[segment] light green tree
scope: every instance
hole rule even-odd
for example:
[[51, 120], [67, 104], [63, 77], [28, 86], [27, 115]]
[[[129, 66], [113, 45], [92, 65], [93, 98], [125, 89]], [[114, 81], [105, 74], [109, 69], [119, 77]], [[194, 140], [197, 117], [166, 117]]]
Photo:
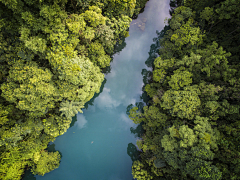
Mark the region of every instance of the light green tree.
[[130, 109], [129, 113], [129, 117], [132, 121], [133, 120], [134, 123], [137, 124], [141, 123], [144, 119], [141, 115], [141, 112], [138, 111], [138, 107], [132, 107], [134, 108]]
[[164, 148], [163, 155], [164, 159], [167, 163], [175, 169], [179, 169], [183, 175], [189, 175], [196, 179], [214, 179], [218, 180], [221, 179], [222, 174], [215, 165], [211, 165], [214, 157], [214, 151], [216, 152], [218, 150], [217, 141], [219, 139], [220, 135], [216, 128], [212, 129], [210, 124], [207, 118], [196, 116], [194, 123], [196, 124], [193, 129], [189, 128], [187, 125], [183, 125], [178, 128], [174, 126], [168, 128], [169, 135], [164, 135], [161, 141], [162, 147]]
[[54, 86], [52, 79], [52, 73], [47, 69], [38, 67], [37, 63], [32, 61], [25, 64], [23, 60], [18, 60], [11, 68], [9, 72], [8, 81], [1, 85], [2, 95], [8, 101], [16, 104], [17, 108], [22, 110], [26, 110], [32, 112], [32, 115], [38, 116], [44, 114], [46, 108], [55, 108], [54, 101], [54, 96], [56, 92], [56, 88]]
[[[101, 72], [100, 67], [105, 67], [109, 65], [110, 59], [106, 52], [111, 55], [114, 46], [120, 35], [126, 35], [132, 18], [121, 13], [119, 17], [113, 16], [110, 18], [104, 16], [102, 12], [107, 5], [96, 2], [92, 2], [87, 6], [79, 11], [74, 7], [71, 8], [67, 0], [59, 0], [48, 2], [36, 0], [25, 0], [9, 1], [1, 0], [0, 5], [0, 14], [1, 18], [0, 33], [0, 83], [1, 87], [0, 110], [0, 178], [5, 180], [20, 179], [26, 166], [33, 167], [33, 172], [42, 175], [58, 167], [59, 159], [55, 152], [54, 155], [42, 152], [39, 161], [33, 162], [34, 155], [42, 150], [47, 148], [47, 144], [66, 131], [71, 122], [71, 117], [83, 108], [83, 105], [93, 97], [96, 92], [99, 92], [104, 76]], [[98, 67], [90, 61], [88, 51], [89, 46], [92, 42], [99, 45], [97, 56], [100, 63]]]
[[89, 22], [89, 25], [93, 27], [97, 27], [98, 25], [102, 25], [103, 23], [103, 26], [106, 22], [106, 16], [105, 18], [102, 14], [102, 9], [96, 6], [91, 6], [90, 5], [89, 10], [86, 11], [82, 14], [81, 14], [84, 18], [84, 19], [88, 24]]
[[[59, 96], [68, 100], [78, 102], [82, 102], [84, 103], [90, 100], [94, 95], [94, 93], [98, 93], [100, 89], [102, 83], [104, 79], [104, 76], [100, 71], [99, 67], [93, 65], [93, 63], [87, 58], [83, 56], [81, 57], [77, 57], [73, 59], [71, 59], [72, 62], [76, 62], [78, 66], [81, 70], [75, 74], [73, 71], [71, 74], [69, 69], [69, 75], [68, 73], [65, 77], [64, 74], [66, 74], [66, 71], [62, 71], [63, 75], [60, 76], [59, 75], [59, 80], [55, 80], [58, 91]], [[68, 79], [68, 81], [65, 80]]]
[[162, 98], [162, 100], [161, 107], [165, 110], [169, 110], [169, 111], [172, 116], [176, 116], [182, 118], [193, 119], [195, 114], [193, 113], [197, 112], [198, 107], [200, 107], [201, 103], [199, 96], [200, 92], [196, 85], [192, 85], [194, 86], [188, 86], [184, 87], [184, 90], [178, 90], [180, 91], [172, 90], [171, 89], [165, 92]]
[[86, 22], [84, 19], [83, 15], [75, 14], [71, 14], [66, 20], [66, 24], [69, 30], [73, 32], [74, 34], [79, 35], [84, 31], [87, 23]]
[[42, 176], [47, 173], [59, 167], [60, 163], [60, 155], [58, 151], [54, 152], [50, 152], [43, 151], [39, 152], [36, 152], [33, 157], [35, 158], [33, 160], [35, 165], [33, 167], [31, 171], [34, 175], [39, 174], [37, 175], [42, 175]]
[[103, 47], [100, 43], [94, 42], [95, 43], [91, 43], [88, 49], [88, 52], [90, 60], [94, 63], [92, 64], [99, 66], [100, 68], [104, 68], [110, 64], [111, 58], [107, 55], [106, 54]]
[[183, 87], [186, 86], [190, 85], [192, 83], [192, 79], [191, 77], [192, 75], [193, 74], [188, 71], [186, 71], [184, 67], [182, 67], [178, 69], [174, 71], [173, 71], [174, 73], [171, 77], [170, 81], [168, 82], [172, 89], [174, 90], [178, 90]]
[[[114, 38], [114, 33], [113, 29], [110, 28], [112, 27], [105, 25], [99, 25], [95, 33], [95, 37], [99, 40], [103, 47], [107, 48], [106, 51], [107, 52], [111, 52], [113, 49], [116, 42], [113, 41], [115, 41]], [[110, 22], [110, 19], [109, 20]]]
[[111, 0], [107, 0], [106, 2], [108, 5], [106, 9], [106, 13], [105, 11], [106, 16], [111, 17], [117, 17], [121, 15], [122, 14], [126, 15], [130, 17], [132, 17], [133, 14], [135, 9], [134, 9], [136, 5], [136, 0], [128, 0], [122, 1], [124, 0], [117, 0], [115, 1]]
[[150, 180], [154, 178], [149, 174], [147, 170], [144, 169], [144, 164], [141, 163], [141, 162], [137, 160], [138, 161], [134, 161], [132, 167], [132, 172], [133, 178], [135, 178], [139, 180]]
[[166, 123], [166, 122], [168, 119], [167, 115], [161, 112], [160, 112], [158, 107], [153, 106], [147, 107], [149, 106], [144, 106], [143, 111], [145, 112], [141, 115], [145, 118], [144, 121], [146, 123], [148, 127], [164, 127]]
[[168, 59], [162, 59], [161, 57], [157, 57], [154, 61], [154, 68], [155, 68], [153, 72], [153, 80], [157, 82], [163, 83], [163, 79], [164, 80], [167, 73], [168, 72], [166, 72], [169, 67], [173, 67], [175, 62], [175, 59], [174, 58]]
[[[49, 117], [45, 119], [43, 119], [44, 131], [45, 133], [54, 137], [57, 137], [64, 134], [70, 126], [71, 121], [72, 122], [71, 118], [77, 113], [70, 114], [66, 114], [70, 112], [62, 110], [64, 115], [64, 113], [66, 113], [65, 116], [67, 117], [62, 117], [54, 115], [52, 115]], [[73, 109], [75, 110], [74, 107]]]
[[24, 168], [27, 164], [27, 161], [24, 161], [21, 156], [21, 154], [19, 150], [19, 147], [15, 147], [11, 149], [3, 152], [1, 152], [0, 158], [1, 162], [0, 167], [0, 178], [3, 180], [8, 180], [13, 179], [20, 180], [21, 178], [21, 176], [24, 172]]
[[61, 114], [62, 117], [64, 114], [67, 119], [72, 119], [72, 117], [76, 115], [79, 112], [83, 113], [81, 109], [82, 108], [84, 107], [84, 104], [80, 102], [76, 102], [62, 101], [60, 105], [60, 107], [59, 111], [63, 112]]

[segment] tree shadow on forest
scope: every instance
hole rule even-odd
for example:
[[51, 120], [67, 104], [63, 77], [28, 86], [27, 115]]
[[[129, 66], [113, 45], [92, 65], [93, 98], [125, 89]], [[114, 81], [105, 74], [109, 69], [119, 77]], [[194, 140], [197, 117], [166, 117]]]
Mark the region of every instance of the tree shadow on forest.
[[135, 161], [139, 159], [140, 157], [140, 153], [137, 149], [137, 148], [133, 143], [129, 143], [127, 149], [127, 153], [130, 157], [132, 161]]

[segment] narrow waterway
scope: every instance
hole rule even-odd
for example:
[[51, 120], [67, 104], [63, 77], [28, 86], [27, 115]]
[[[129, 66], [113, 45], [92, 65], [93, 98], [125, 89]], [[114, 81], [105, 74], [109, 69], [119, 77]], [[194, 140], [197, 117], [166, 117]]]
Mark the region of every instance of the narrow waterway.
[[[138, 15], [138, 19], [132, 21], [130, 26], [129, 37], [125, 38], [126, 46], [119, 54], [115, 54], [111, 67], [111, 72], [105, 76], [106, 80], [101, 94], [94, 99], [93, 105], [88, 105], [88, 108], [83, 110], [83, 114], [78, 114], [76, 123], [63, 135], [59, 137], [54, 141], [55, 149], [61, 152], [62, 156], [61, 162], [59, 168], [43, 176], [36, 176], [30, 179], [45, 180], [133, 180], [131, 172], [132, 161], [127, 152], [128, 143], [136, 144], [136, 139], [130, 131], [130, 127], [136, 127], [128, 117], [126, 113], [126, 109], [129, 104], [134, 104], [141, 101], [140, 97], [142, 93], [142, 87], [143, 85], [141, 71], [146, 67], [145, 62], [149, 55], [150, 46], [153, 42], [153, 38], [156, 37], [156, 30], [162, 31], [164, 24], [164, 18], [169, 17], [169, 0], [151, 0], [147, 2], [144, 12]], [[25, 176], [24, 180], [29, 179]]]

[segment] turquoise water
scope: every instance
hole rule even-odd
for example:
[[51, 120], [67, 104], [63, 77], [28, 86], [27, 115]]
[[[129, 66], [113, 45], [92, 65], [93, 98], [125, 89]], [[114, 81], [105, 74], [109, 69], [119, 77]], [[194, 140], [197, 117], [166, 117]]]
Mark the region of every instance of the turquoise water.
[[[128, 117], [126, 113], [126, 109], [129, 104], [134, 104], [141, 101], [140, 97], [142, 93], [142, 88], [143, 84], [141, 75], [142, 69], [146, 68], [145, 62], [149, 55], [150, 46], [153, 42], [153, 38], [156, 37], [156, 30], [162, 31], [164, 24], [164, 18], [169, 17], [169, 0], [150, 0], [146, 5], [144, 12], [138, 15], [137, 19], [132, 21], [129, 32], [130, 36], [125, 39], [126, 46], [119, 54], [115, 54], [111, 66], [111, 72], [105, 76], [106, 80], [101, 93], [94, 100], [91, 106], [89, 104], [87, 109], [83, 109], [83, 114], [77, 114], [77, 119], [73, 126], [69, 128], [65, 134], [59, 137], [54, 141], [55, 149], [61, 152], [62, 156], [60, 166], [55, 170], [42, 176], [35, 176], [30, 179], [45, 180], [132, 180], [131, 168], [132, 162], [131, 158], [127, 153], [128, 143], [136, 144], [136, 139], [130, 131], [130, 127], [136, 127]], [[26, 175], [24, 180], [29, 179]], [[145, 21], [145, 30], [143, 27]], [[139, 25], [143, 28], [140, 29]]]

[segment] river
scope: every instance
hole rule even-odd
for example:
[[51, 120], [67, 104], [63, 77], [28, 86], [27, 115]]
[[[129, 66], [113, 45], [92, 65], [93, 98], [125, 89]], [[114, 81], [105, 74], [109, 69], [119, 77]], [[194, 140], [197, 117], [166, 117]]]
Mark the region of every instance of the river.
[[62, 156], [60, 166], [55, 170], [42, 176], [33, 176], [27, 172], [23, 180], [114, 180], [133, 180], [131, 172], [132, 161], [130, 157], [127, 153], [127, 148], [129, 143], [136, 144], [136, 139], [130, 131], [130, 127], [137, 127], [128, 117], [126, 113], [126, 109], [129, 104], [134, 104], [141, 101], [140, 97], [142, 93], [143, 82], [141, 73], [143, 69], [147, 69], [145, 62], [149, 55], [148, 53], [154, 37], [156, 37], [156, 30], [161, 31], [165, 25], [163, 20], [167, 17], [170, 18], [169, 11], [169, 0], [150, 0], [147, 3], [143, 13], [139, 14], [137, 19], [132, 21], [130, 26], [129, 33], [130, 36], [125, 39], [126, 47], [119, 53], [114, 55], [114, 59], [111, 63], [111, 72], [105, 75], [106, 81], [101, 93], [94, 100], [91, 106], [89, 104], [87, 109], [83, 109], [83, 114], [77, 114], [77, 119], [73, 126], [69, 128], [65, 134], [56, 138], [54, 142], [55, 149], [61, 152]]

